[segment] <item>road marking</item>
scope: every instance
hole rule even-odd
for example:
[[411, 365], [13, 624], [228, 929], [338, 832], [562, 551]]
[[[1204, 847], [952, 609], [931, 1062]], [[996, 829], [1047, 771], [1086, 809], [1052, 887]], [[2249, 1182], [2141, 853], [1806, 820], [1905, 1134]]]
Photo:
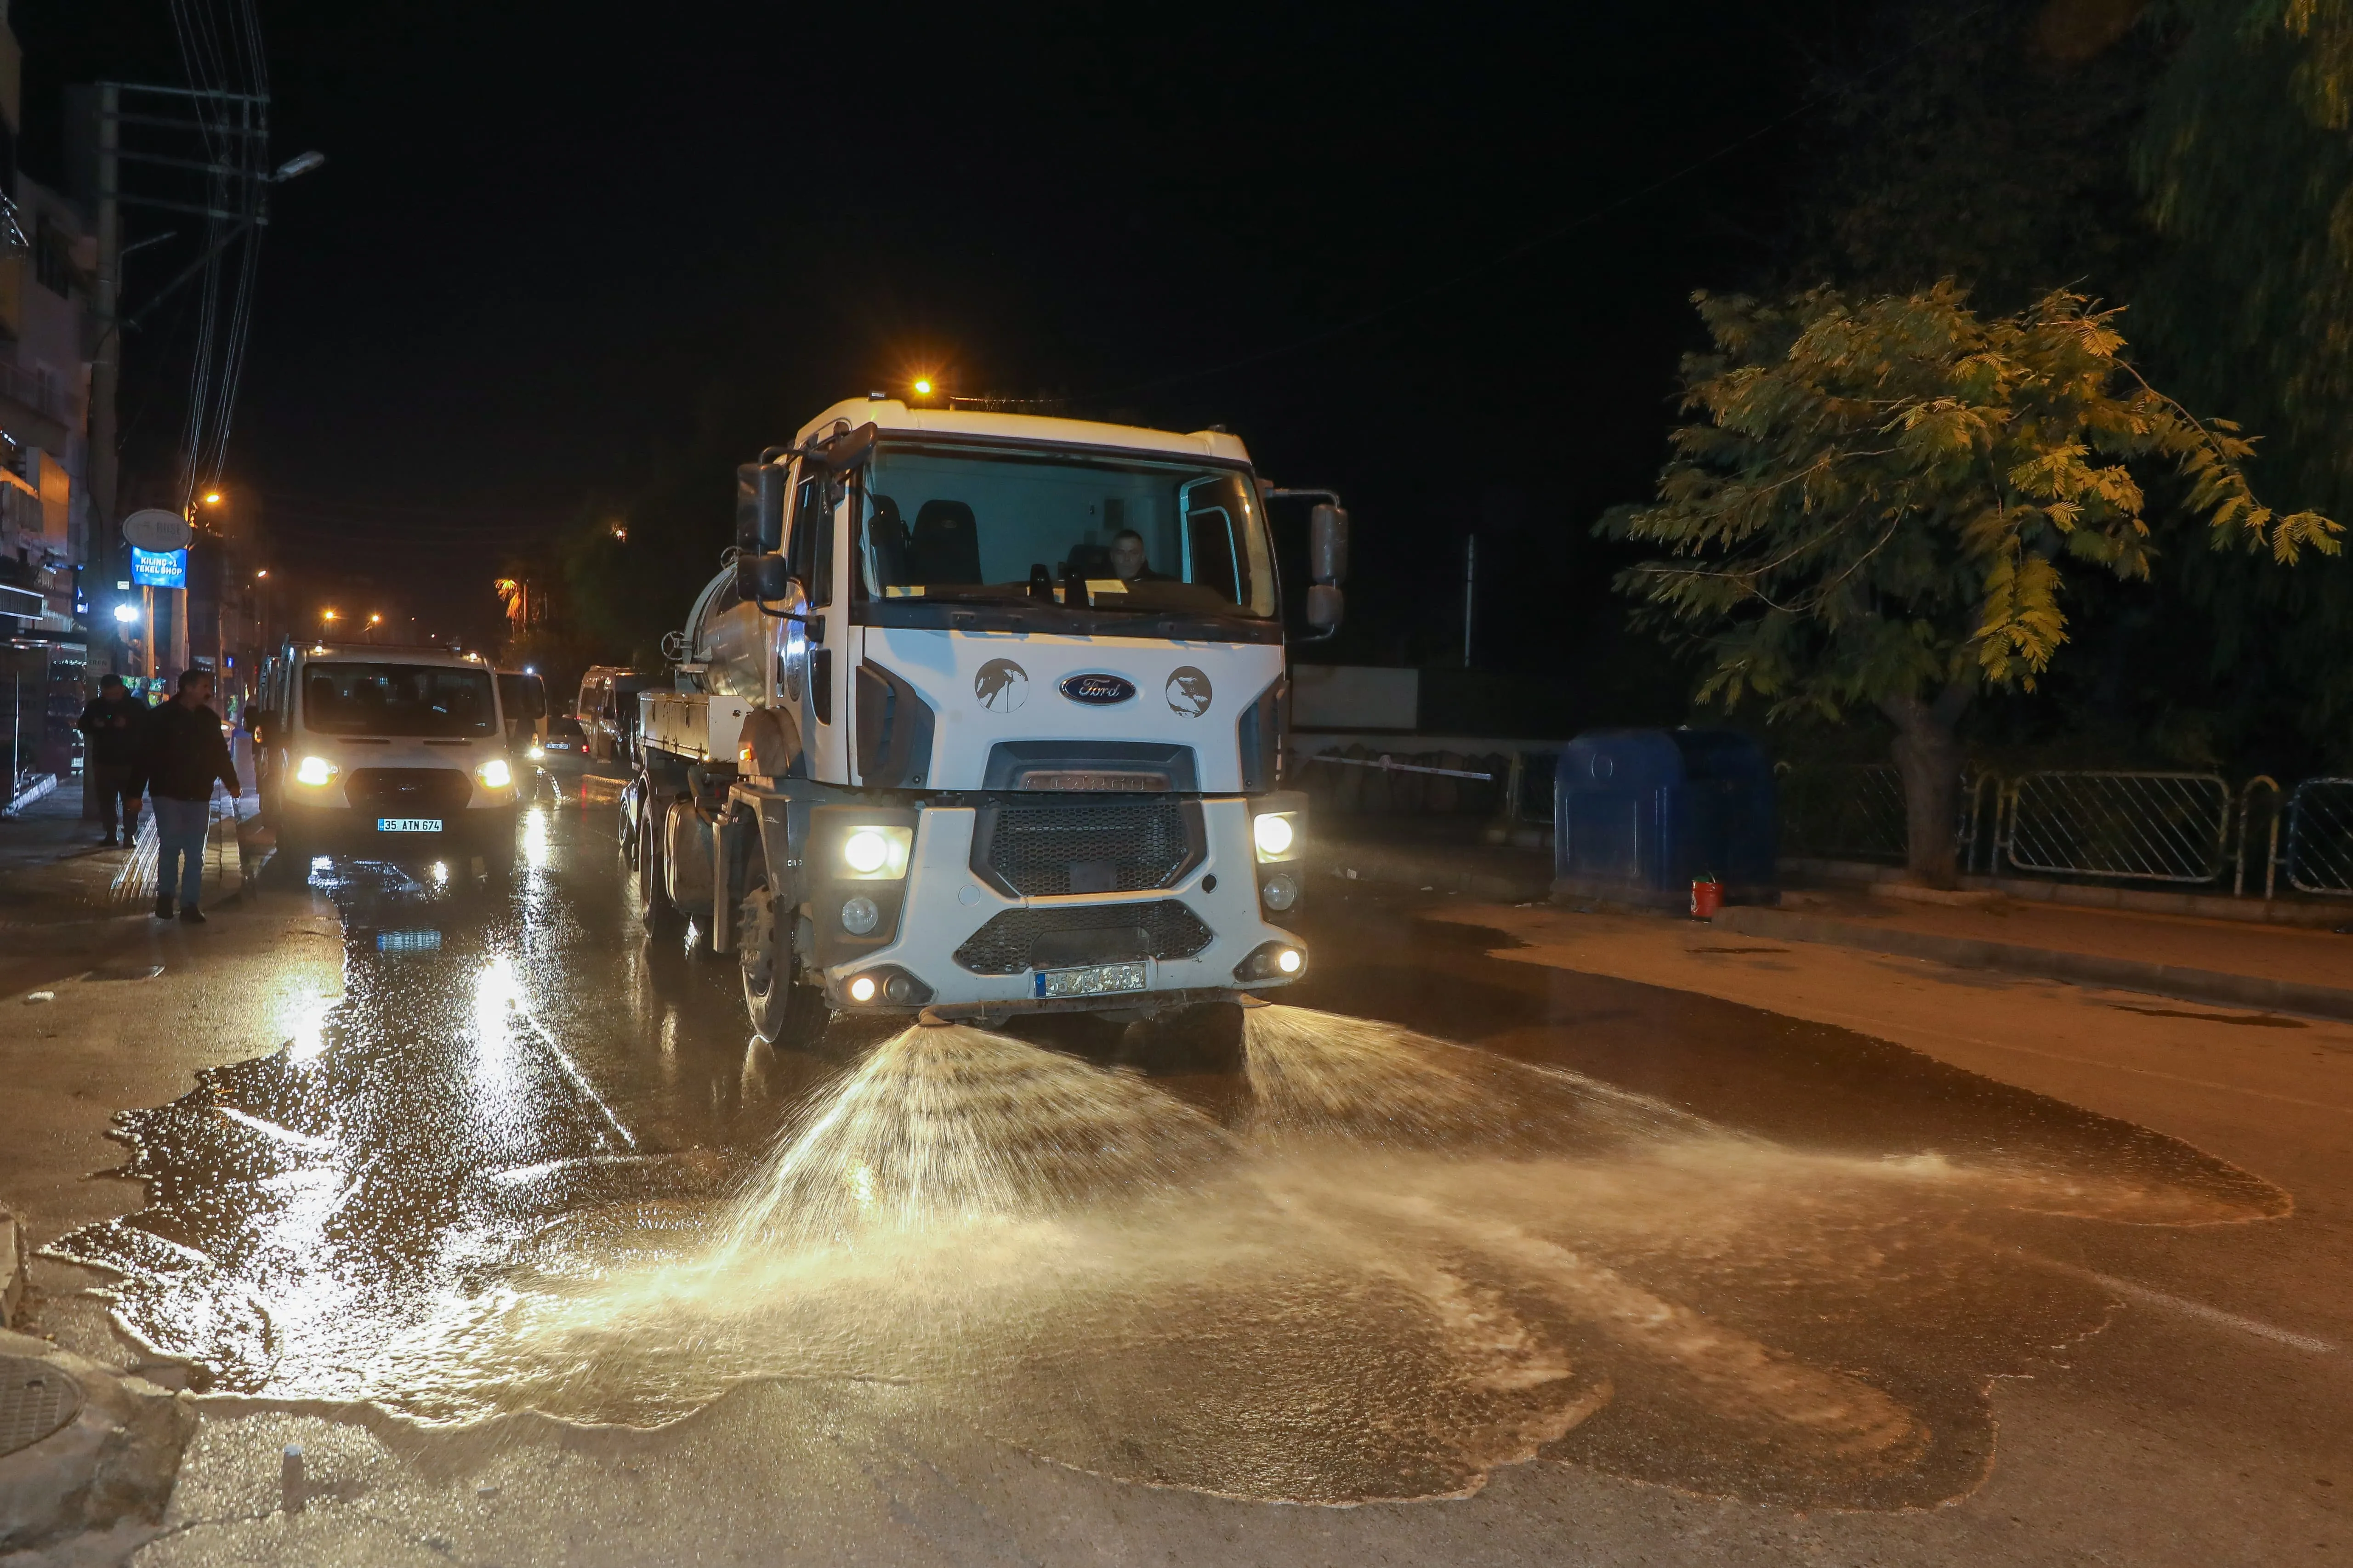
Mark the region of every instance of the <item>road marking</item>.
[[2101, 1272], [2061, 1264], [2061, 1268], [2137, 1301], [2314, 1353], [2335, 1353], [2339, 1347], [2329, 1342], [2288, 1331]]
[[633, 1150], [637, 1148], [637, 1140], [586, 1078], [570, 1054], [531, 1013], [517, 1005], [515, 1015], [544, 1045], [577, 1088], [596, 1108], [627, 1146]]

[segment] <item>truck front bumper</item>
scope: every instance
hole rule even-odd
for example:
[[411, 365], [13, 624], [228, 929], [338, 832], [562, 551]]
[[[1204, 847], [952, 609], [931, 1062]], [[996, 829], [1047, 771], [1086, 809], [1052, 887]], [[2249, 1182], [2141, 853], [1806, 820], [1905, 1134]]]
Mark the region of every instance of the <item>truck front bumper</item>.
[[[1250, 799], [1237, 797], [1200, 802], [1207, 852], [1171, 885], [1149, 890], [1009, 898], [971, 867], [977, 813], [971, 808], [931, 808], [920, 812], [895, 928], [888, 942], [820, 971], [826, 999], [837, 1010], [909, 1013], [927, 1006], [948, 1016], [1169, 1007], [1289, 984], [1307, 973], [1309, 949], [1293, 932], [1270, 923], [1261, 903]], [[838, 918], [834, 910], [818, 909], [818, 921]]]

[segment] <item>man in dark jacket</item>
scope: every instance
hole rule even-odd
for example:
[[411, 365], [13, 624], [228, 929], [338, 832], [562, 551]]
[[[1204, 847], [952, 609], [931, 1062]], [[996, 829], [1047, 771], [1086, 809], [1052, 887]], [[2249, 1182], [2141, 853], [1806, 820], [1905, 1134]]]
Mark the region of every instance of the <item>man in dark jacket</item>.
[[208, 706], [215, 682], [210, 671], [192, 668], [180, 674], [177, 697], [152, 714], [148, 753], [149, 790], [153, 799], [159, 844], [156, 919], [173, 918], [174, 887], [177, 882], [179, 919], [189, 923], [206, 922], [198, 905], [214, 782], [225, 782], [233, 798], [241, 793], [219, 716]]
[[[110, 673], [100, 679], [99, 696], [86, 707], [77, 725], [86, 738], [85, 765], [100, 804], [105, 847], [135, 841], [142, 785], [142, 773], [149, 710], [144, 703], [131, 697], [120, 675]], [[117, 836], [117, 800], [121, 807], [121, 839]]]

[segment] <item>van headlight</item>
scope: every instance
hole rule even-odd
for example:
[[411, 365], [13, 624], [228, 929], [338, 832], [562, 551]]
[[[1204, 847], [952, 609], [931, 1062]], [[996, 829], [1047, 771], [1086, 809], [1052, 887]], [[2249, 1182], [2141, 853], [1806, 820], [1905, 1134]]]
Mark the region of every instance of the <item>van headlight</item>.
[[865, 826], [851, 827], [841, 842], [840, 856], [847, 878], [853, 879], [896, 879], [905, 877], [912, 849], [913, 828], [894, 826]]
[[512, 782], [512, 772], [506, 759], [493, 757], [478, 765], [475, 772], [481, 784], [488, 789], [496, 790], [509, 787]]
[[1298, 834], [1293, 813], [1269, 813], [1253, 817], [1252, 832], [1257, 858], [1262, 862], [1280, 861], [1293, 858], [1297, 847]]
[[295, 773], [295, 781], [301, 785], [316, 788], [329, 784], [340, 771], [337, 765], [327, 759], [315, 755], [307, 755], [301, 760]]

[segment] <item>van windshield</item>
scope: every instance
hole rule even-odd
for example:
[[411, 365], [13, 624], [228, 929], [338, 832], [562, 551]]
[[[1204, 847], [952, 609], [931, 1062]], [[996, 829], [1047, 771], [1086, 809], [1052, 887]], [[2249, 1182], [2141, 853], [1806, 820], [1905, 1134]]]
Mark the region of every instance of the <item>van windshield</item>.
[[497, 734], [497, 712], [490, 673], [479, 669], [388, 663], [311, 663], [303, 671], [303, 714], [306, 729], [323, 734], [438, 738], [455, 738]]
[[1271, 557], [1252, 484], [1242, 470], [1187, 461], [1090, 455], [1082, 450], [1035, 452], [936, 444], [885, 445], [877, 449], [867, 475], [858, 544], [858, 587], [867, 598], [1025, 598], [1039, 571], [1058, 585], [1071, 570], [1089, 581], [1089, 597], [1097, 610], [1168, 611], [1271, 617], [1277, 608]]

